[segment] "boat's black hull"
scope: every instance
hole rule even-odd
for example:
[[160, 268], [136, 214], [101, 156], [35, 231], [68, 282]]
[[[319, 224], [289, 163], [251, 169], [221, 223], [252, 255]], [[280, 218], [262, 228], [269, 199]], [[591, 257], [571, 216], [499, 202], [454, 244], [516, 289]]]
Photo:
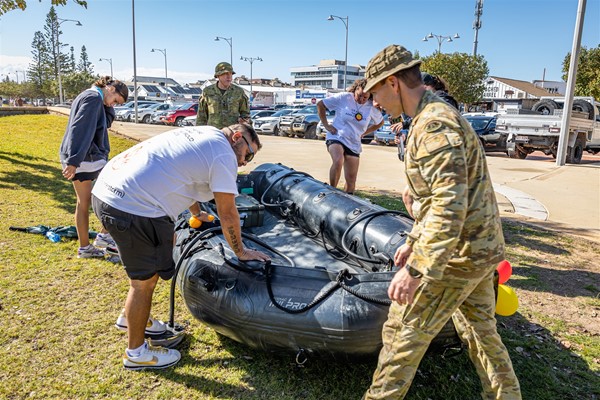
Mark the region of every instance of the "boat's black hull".
[[[218, 226], [201, 232], [189, 229], [183, 217], [178, 223], [175, 258], [179, 266], [177, 281], [186, 305], [194, 316], [220, 333], [237, 341], [267, 351], [303, 352], [340, 358], [375, 356], [381, 345], [381, 327], [386, 319], [389, 306], [387, 288], [394, 272], [389, 262], [395, 251], [404, 241], [404, 232], [412, 226], [409, 218], [395, 214], [389, 214], [382, 208], [341, 192], [300, 173], [296, 173], [280, 165], [266, 164], [239, 180], [239, 188], [247, 192], [252, 188], [253, 196], [267, 205], [261, 226], [244, 229], [244, 244], [271, 255], [271, 265], [256, 263], [240, 263], [230, 250]], [[451, 321], [436, 340], [437, 344], [457, 343], [457, 337]]]

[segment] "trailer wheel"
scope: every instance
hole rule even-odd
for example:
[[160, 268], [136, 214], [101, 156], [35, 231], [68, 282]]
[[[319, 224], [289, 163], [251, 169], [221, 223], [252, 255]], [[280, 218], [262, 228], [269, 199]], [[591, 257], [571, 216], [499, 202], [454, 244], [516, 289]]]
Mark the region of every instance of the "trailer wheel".
[[560, 109], [560, 108], [559, 104], [552, 100], [543, 100], [536, 103], [532, 106], [532, 110], [540, 113], [543, 115], [553, 115], [554, 111], [555, 110]]
[[566, 163], [575, 164], [580, 164], [582, 159], [585, 143], [584, 139], [582, 137], [578, 137], [575, 142], [573, 146], [569, 146], [567, 152], [566, 159]]
[[572, 110], [581, 112], [589, 114], [588, 115], [588, 119], [593, 120], [594, 118], [594, 110], [592, 104], [584, 100], [578, 99], [573, 101], [573, 103]]

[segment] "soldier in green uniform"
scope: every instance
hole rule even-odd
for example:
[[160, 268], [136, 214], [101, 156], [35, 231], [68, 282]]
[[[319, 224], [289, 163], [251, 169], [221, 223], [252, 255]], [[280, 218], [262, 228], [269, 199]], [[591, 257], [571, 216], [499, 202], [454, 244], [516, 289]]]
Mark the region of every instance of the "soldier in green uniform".
[[392, 304], [382, 332], [383, 345], [371, 386], [365, 394], [364, 399], [402, 399], [406, 395], [419, 364], [430, 343], [451, 317], [462, 340], [468, 345], [470, 358], [475, 365], [482, 384], [484, 399], [521, 399], [520, 387], [508, 353], [496, 329], [493, 274], [498, 262], [504, 259], [504, 243], [497, 205], [483, 150], [474, 131], [457, 110], [432, 93], [424, 89], [419, 68], [420, 61], [413, 59], [411, 53], [402, 46], [389, 45], [369, 61], [366, 71], [366, 90], [373, 94], [375, 102], [395, 118], [403, 112], [413, 118], [407, 141], [405, 167], [411, 197], [420, 202], [420, 209], [414, 210], [415, 222], [406, 242], [395, 254], [394, 263], [400, 268], [392, 280], [388, 292]]
[[209, 125], [221, 129], [228, 126], [239, 123], [249, 123], [249, 100], [243, 89], [238, 86], [232, 84], [233, 74], [235, 74], [232, 65], [226, 62], [220, 62], [215, 68], [215, 72], [214, 76], [218, 82], [205, 88], [201, 96], [199, 103], [196, 125]]

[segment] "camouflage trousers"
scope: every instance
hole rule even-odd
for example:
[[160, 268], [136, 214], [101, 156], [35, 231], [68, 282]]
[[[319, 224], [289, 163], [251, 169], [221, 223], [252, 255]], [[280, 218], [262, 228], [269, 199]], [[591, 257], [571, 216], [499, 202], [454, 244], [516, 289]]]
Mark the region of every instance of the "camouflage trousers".
[[482, 398], [507, 400], [521, 399], [520, 387], [507, 351], [496, 329], [493, 272], [484, 277], [468, 281], [466, 285], [459, 287], [450, 287], [439, 281], [422, 282], [415, 294], [415, 299], [411, 305], [399, 305], [396, 301], [391, 305], [388, 318], [382, 329], [383, 347], [379, 355], [378, 364], [370, 387], [363, 398], [367, 400], [384, 399], [403, 399], [408, 391], [420, 362], [430, 343], [449, 319], [453, 318], [454, 323], [461, 340], [468, 345], [469, 357], [474, 364], [483, 386]]

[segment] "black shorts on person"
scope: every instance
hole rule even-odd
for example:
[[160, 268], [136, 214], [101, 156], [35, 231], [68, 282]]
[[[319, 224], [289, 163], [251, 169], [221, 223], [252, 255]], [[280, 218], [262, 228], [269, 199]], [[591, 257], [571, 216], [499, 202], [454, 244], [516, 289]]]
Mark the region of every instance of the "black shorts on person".
[[148, 218], [121, 211], [105, 203], [92, 195], [92, 206], [96, 215], [115, 241], [123, 264], [128, 277], [133, 280], [146, 280], [157, 274], [164, 280], [170, 279], [174, 273], [173, 248], [174, 224], [169, 217]]
[[328, 149], [330, 145], [334, 144], [338, 144], [342, 146], [344, 150], [344, 154], [350, 156], [356, 157], [360, 157], [360, 155], [359, 154], [354, 152], [341, 142], [337, 140], [332, 139], [326, 140], [326, 145]]
[[76, 173], [73, 178], [72, 181], [82, 181], [80, 182], [87, 181], [92, 181], [96, 180], [102, 170], [100, 168], [99, 170], [91, 172], [86, 172]]

